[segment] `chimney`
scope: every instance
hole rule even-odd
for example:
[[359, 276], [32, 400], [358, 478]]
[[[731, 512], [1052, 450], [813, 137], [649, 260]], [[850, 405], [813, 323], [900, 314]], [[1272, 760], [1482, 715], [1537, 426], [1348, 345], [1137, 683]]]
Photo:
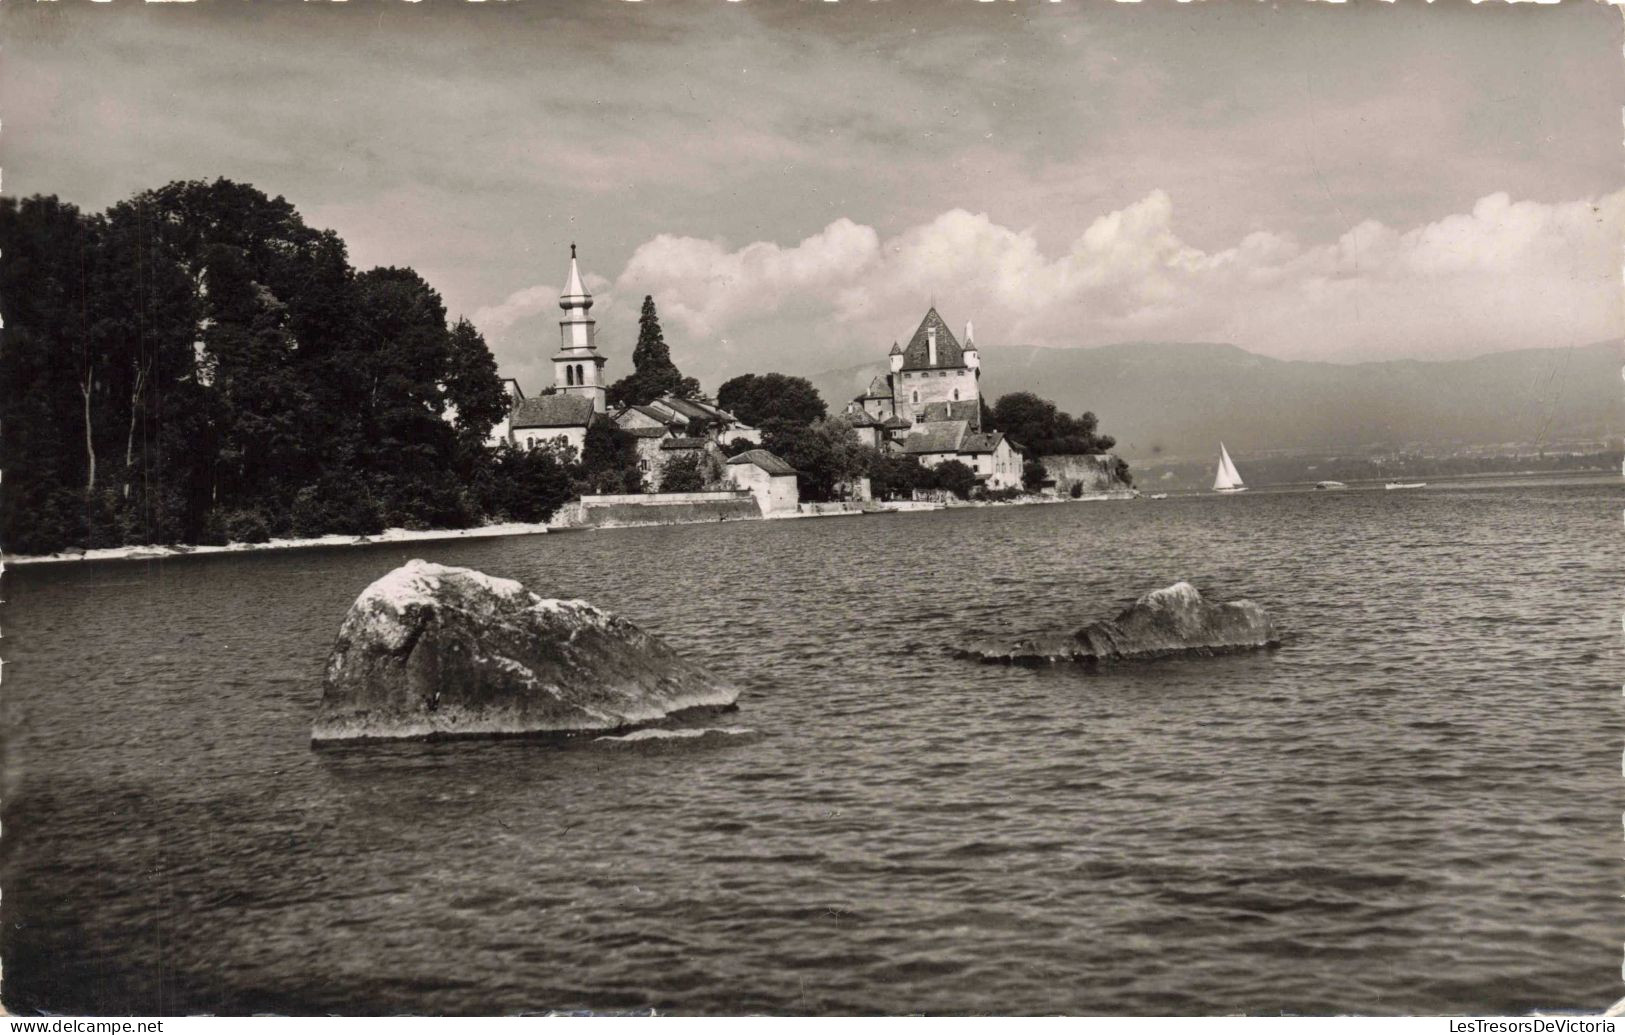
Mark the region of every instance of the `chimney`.
[[927, 327], [928, 341], [928, 366], [933, 367], [937, 366], [937, 330], [934, 323]]

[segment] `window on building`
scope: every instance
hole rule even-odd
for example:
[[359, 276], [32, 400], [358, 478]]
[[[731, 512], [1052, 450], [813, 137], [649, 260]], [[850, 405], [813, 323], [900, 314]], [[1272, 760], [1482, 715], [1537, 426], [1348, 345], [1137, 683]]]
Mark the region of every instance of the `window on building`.
[[584, 385], [587, 383], [584, 375], [584, 369], [582, 365], [578, 364], [576, 367], [576, 381], [578, 385]]
[[526, 443], [527, 449], [534, 449], [536, 441], [534, 436], [526, 436]]
[[649, 471], [650, 467], [648, 459], [641, 459], [639, 462], [639, 467], [640, 471], [645, 472]]
[[952, 395], [953, 401], [960, 401], [960, 393], [958, 389], [954, 389]]
[[567, 386], [574, 386], [575, 382], [575, 374], [574, 367], [570, 366], [566, 367]]
[[919, 394], [917, 390], [911, 393], [911, 401], [916, 404], [919, 402]]

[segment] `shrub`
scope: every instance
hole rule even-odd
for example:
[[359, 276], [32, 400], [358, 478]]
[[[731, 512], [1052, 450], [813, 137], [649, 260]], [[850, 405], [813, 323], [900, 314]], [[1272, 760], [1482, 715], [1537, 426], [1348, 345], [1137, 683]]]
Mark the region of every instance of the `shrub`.
[[1026, 460], [1023, 465], [1023, 487], [1029, 491], [1037, 491], [1042, 487], [1042, 483], [1048, 478], [1048, 471], [1042, 463], [1034, 460]]
[[1125, 486], [1133, 486], [1133, 477], [1130, 472], [1128, 463], [1120, 457], [1116, 458], [1115, 471], [1116, 478]]
[[957, 460], [948, 460], [937, 465], [933, 470], [936, 487], [950, 491], [962, 499], [968, 499], [976, 484], [975, 472], [967, 465]]
[[705, 476], [701, 468], [701, 456], [697, 454], [674, 457], [663, 468], [660, 486], [660, 492], [692, 492], [701, 491], [705, 485]]

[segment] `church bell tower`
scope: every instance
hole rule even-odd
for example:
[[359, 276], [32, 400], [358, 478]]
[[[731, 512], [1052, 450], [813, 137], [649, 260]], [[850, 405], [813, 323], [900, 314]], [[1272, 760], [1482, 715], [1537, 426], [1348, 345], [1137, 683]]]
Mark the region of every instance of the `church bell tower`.
[[565, 315], [560, 322], [561, 343], [560, 352], [553, 357], [555, 372], [554, 386], [560, 393], [584, 396], [591, 399], [596, 413], [604, 413], [607, 409], [603, 371], [606, 359], [597, 353], [595, 345], [595, 321], [587, 314], [594, 303], [580, 277], [576, 256], [576, 246], [572, 242], [570, 267], [567, 284], [558, 302]]

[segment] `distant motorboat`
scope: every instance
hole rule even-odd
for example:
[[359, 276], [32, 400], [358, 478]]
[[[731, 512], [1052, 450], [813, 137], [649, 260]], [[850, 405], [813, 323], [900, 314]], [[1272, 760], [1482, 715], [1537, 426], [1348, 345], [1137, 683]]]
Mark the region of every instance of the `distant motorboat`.
[[1426, 486], [1427, 482], [1413, 482], [1409, 483], [1395, 482], [1389, 482], [1384, 485], [1386, 490], [1418, 489]]
[[1347, 489], [1347, 485], [1343, 482], [1332, 480], [1325, 480], [1317, 482], [1315, 488], [1318, 490], [1340, 490]]
[[1162, 493], [1153, 493], [1149, 495], [1148, 499], [1157, 500], [1168, 498], [1168, 494], [1164, 492]]
[[1221, 455], [1212, 491], [1223, 493], [1237, 493], [1246, 491], [1246, 487], [1223, 443], [1221, 441]]

